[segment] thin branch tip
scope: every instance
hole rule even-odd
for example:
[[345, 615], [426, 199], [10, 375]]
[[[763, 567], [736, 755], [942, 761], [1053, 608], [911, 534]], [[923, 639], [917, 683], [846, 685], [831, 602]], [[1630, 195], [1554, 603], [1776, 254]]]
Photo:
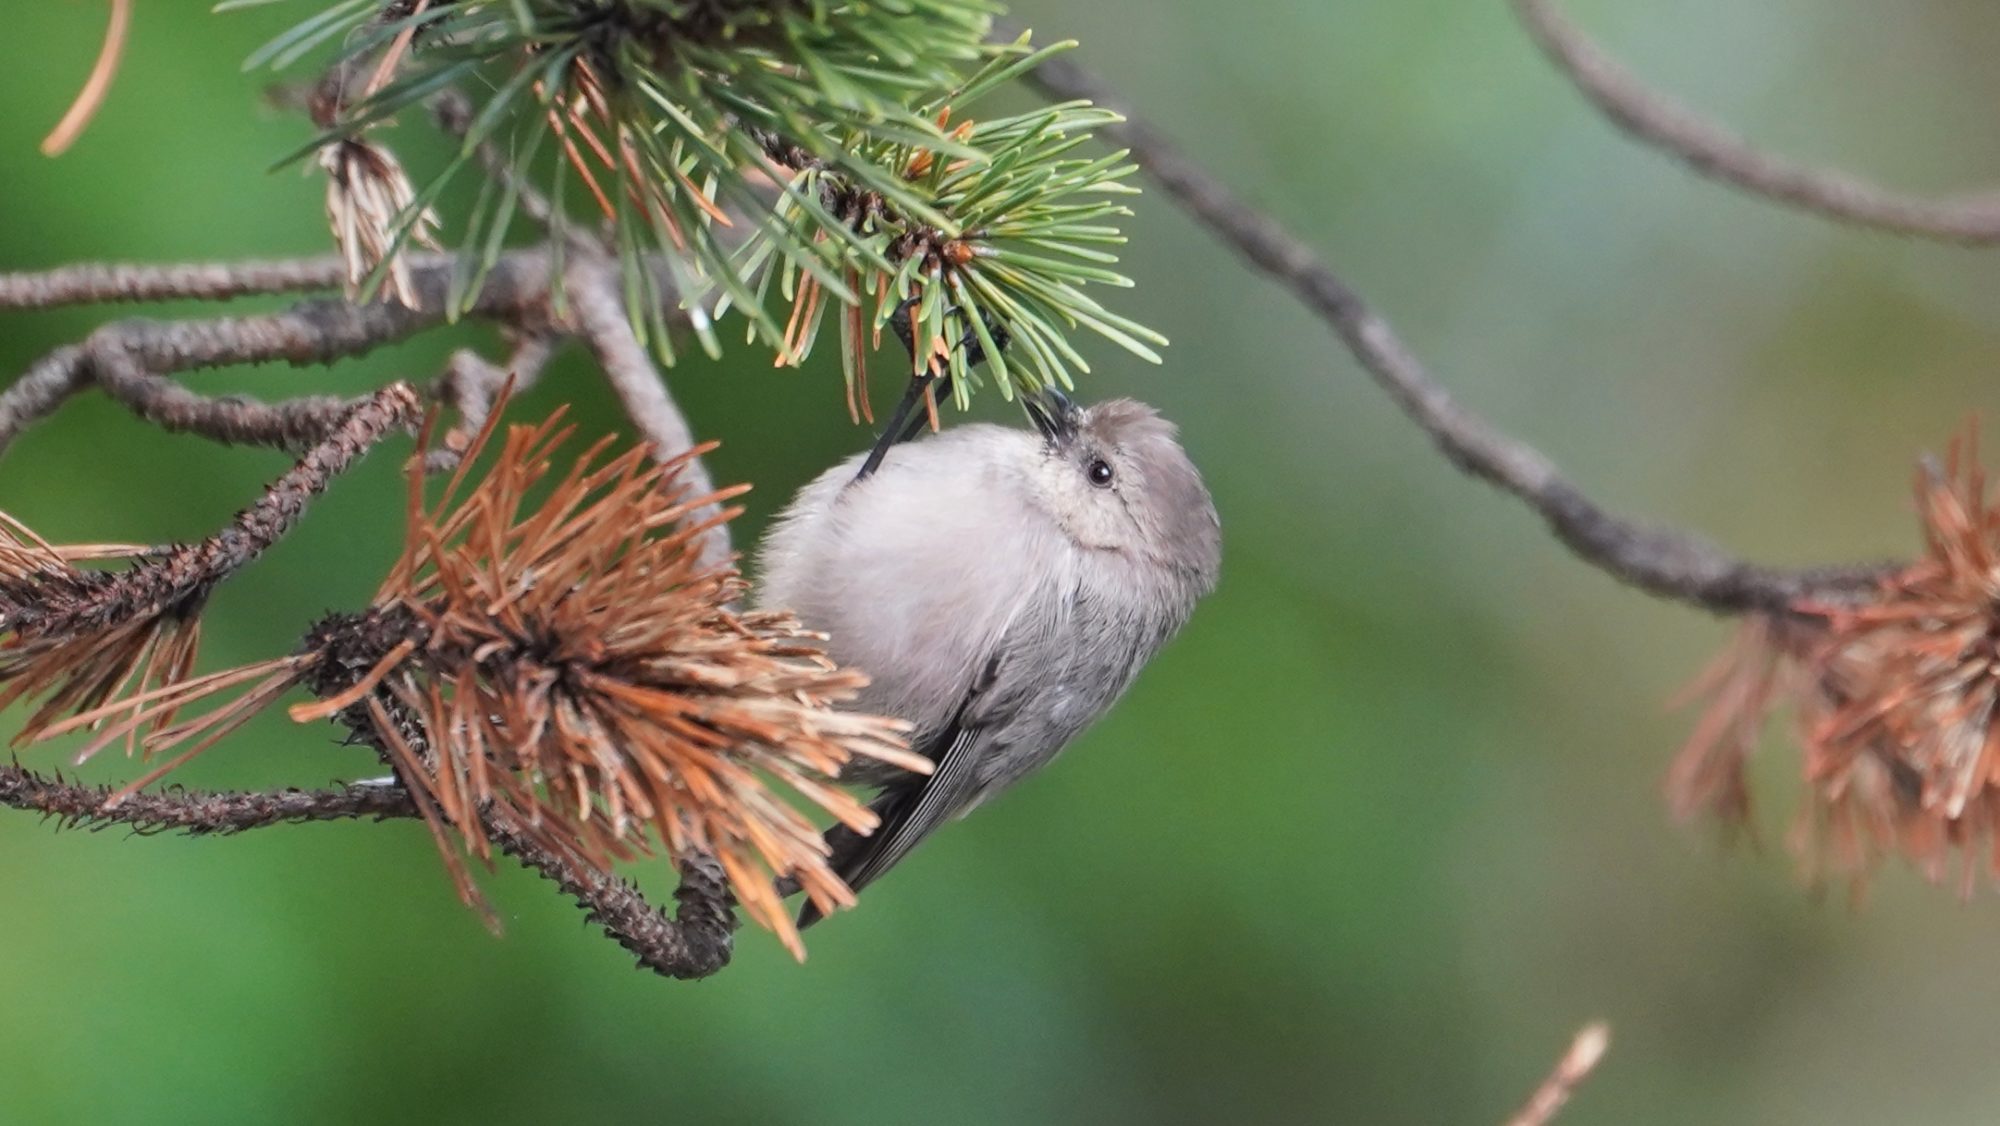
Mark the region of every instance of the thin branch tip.
[[1614, 126], [1636, 141], [1667, 154], [1696, 174], [1785, 206], [1844, 224], [1972, 247], [2000, 245], [2000, 192], [1955, 198], [1924, 198], [1884, 187], [1842, 170], [1811, 165], [1768, 153], [1722, 126], [1709, 121], [1646, 84], [1563, 15], [1554, 0], [1509, 0], [1517, 17], [1550, 63]]
[[1591, 1022], [1578, 1031], [1567, 1050], [1521, 1110], [1507, 1121], [1507, 1126], [1547, 1126], [1570, 1099], [1578, 1086], [1592, 1074], [1609, 1049], [1611, 1034], [1609, 1024], [1601, 1020]]

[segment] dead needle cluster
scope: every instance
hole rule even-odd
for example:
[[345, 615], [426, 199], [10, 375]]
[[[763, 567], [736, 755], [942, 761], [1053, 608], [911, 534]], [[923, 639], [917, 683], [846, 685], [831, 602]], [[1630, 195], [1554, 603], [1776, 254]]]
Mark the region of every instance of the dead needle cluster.
[[1953, 444], [1944, 463], [1925, 462], [1915, 486], [1925, 548], [1922, 558], [1884, 577], [1873, 591], [1852, 600], [1800, 602], [1792, 618], [1751, 620], [1704, 684], [1710, 705], [1668, 779], [1671, 800], [1682, 814], [1711, 809], [1738, 823], [1749, 814], [1748, 761], [1770, 711], [1782, 703], [1792, 710], [1808, 795], [1791, 836], [1811, 874], [1863, 879], [1886, 855], [1902, 854], [1933, 879], [1944, 879], [1956, 857], [1964, 890], [1970, 892], [1979, 871], [2000, 868], [2000, 622], [2000, 511], [1977, 458], [1976, 435], [1970, 432]]
[[[835, 709], [866, 682], [859, 672], [835, 667], [789, 614], [736, 610], [745, 588], [735, 569], [700, 562], [702, 538], [736, 509], [703, 521], [689, 517], [743, 492], [684, 497], [678, 471], [707, 447], [658, 465], [640, 447], [612, 456], [607, 438], [556, 468], [575, 431], [558, 415], [539, 426], [513, 426], [496, 443], [490, 426], [435, 500], [427, 500], [421, 456], [411, 459], [403, 550], [367, 609], [323, 618], [291, 656], [191, 678], [199, 602], [182, 601], [68, 633], [35, 630], [67, 599], [89, 598], [121, 576], [77, 570], [67, 554], [10, 523], [0, 548], [0, 623], [13, 629], [0, 669], [0, 700], [47, 694], [24, 739], [94, 728], [85, 756], [119, 738], [167, 761], [120, 793], [128, 795], [209, 747], [301, 684], [320, 698], [289, 709], [300, 723], [336, 719], [383, 752], [430, 825], [463, 898], [482, 904], [466, 863], [524, 836], [537, 848], [600, 872], [661, 847], [675, 859], [714, 858], [746, 912], [803, 954], [774, 884], [789, 877], [824, 911], [851, 904], [854, 896], [829, 867], [823, 837], [802, 804], [866, 833], [876, 819], [834, 780], [857, 755], [925, 771], [929, 763], [905, 749], [899, 722]], [[476, 473], [481, 446], [499, 448]]]

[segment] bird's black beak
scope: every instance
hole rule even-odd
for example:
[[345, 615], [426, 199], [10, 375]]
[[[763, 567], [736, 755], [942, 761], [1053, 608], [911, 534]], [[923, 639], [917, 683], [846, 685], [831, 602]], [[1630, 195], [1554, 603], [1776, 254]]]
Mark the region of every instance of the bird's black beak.
[[1050, 386], [1022, 397], [1022, 404], [1033, 425], [1051, 445], [1063, 445], [1075, 436], [1081, 411], [1075, 403], [1056, 387]]

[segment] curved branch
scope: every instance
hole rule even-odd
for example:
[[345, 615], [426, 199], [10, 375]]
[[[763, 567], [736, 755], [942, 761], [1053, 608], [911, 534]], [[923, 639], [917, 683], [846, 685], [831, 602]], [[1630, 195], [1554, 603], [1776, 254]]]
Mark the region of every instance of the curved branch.
[[583, 909], [587, 920], [602, 927], [606, 935], [637, 958], [639, 965], [661, 975], [688, 981], [709, 976], [727, 966], [733, 951], [734, 901], [719, 865], [711, 861], [692, 860], [681, 863], [682, 882], [674, 894], [679, 906], [672, 918], [649, 902], [636, 887], [581, 860], [557, 852], [524, 827], [490, 810], [484, 819], [489, 837], [511, 856], [553, 882]]
[[19, 435], [56, 410], [71, 397], [89, 385], [90, 374], [84, 365], [84, 349], [79, 345], [65, 345], [48, 354], [28, 369], [22, 376], [0, 393], [0, 455], [4, 452]]
[[1905, 235], [1973, 246], [2000, 244], [2000, 194], [1933, 200], [1900, 193], [1839, 170], [1808, 165], [1766, 153], [1726, 129], [1704, 119], [1647, 86], [1561, 15], [1551, 0], [1510, 0], [1518, 17], [1549, 60], [1611, 122], [1634, 139], [1673, 156], [1696, 173], [1768, 199], [1837, 221]]
[[[1640, 524], [1600, 508], [1535, 448], [1508, 435], [1457, 403], [1378, 313], [1295, 236], [1249, 205], [1145, 122], [1129, 116], [1101, 130], [1107, 138], [1130, 149], [1130, 155], [1180, 206], [1256, 268], [1270, 275], [1326, 324], [1406, 415], [1426, 432], [1452, 465], [1520, 499], [1544, 519], [1558, 539], [1589, 564], [1639, 589], [1720, 613], [1785, 612], [1802, 596], [1836, 597], [1868, 586], [1883, 569], [1877, 565], [1789, 571], [1742, 562], [1695, 535], [1671, 528]], [[1086, 98], [1122, 111], [1121, 99], [1069, 59], [1057, 55], [1029, 73], [1029, 80], [1056, 99]]]
[[139, 417], [170, 433], [192, 433], [223, 444], [259, 445], [295, 450], [311, 443], [336, 423], [359, 401], [324, 395], [305, 395], [270, 405], [244, 396], [212, 397], [196, 393], [138, 363], [121, 332], [99, 339], [87, 368], [100, 388]]
[[[52, 352], [0, 395], [0, 454], [27, 427], [54, 411], [66, 399], [94, 382], [142, 417], [170, 429], [196, 433], [216, 440], [298, 449], [316, 440], [358, 400], [306, 396], [270, 406], [242, 398], [216, 399], [197, 394], [163, 378], [176, 373], [225, 366], [281, 361], [296, 365], [322, 364], [363, 354], [442, 323], [454, 262], [439, 255], [412, 258], [413, 281], [421, 296], [420, 310], [389, 303], [358, 304], [335, 298], [306, 300], [278, 313], [174, 321], [129, 320], [101, 327], [81, 344]], [[12, 278], [17, 291], [119, 300], [105, 285], [121, 271], [139, 271], [126, 291], [143, 291], [149, 300], [210, 295], [271, 283], [273, 270], [303, 278], [311, 264], [252, 264], [232, 283], [227, 275], [232, 267], [84, 267]], [[468, 312], [533, 333], [548, 328], [549, 254], [539, 247], [503, 254]], [[0, 276], [0, 296], [9, 280]], [[168, 282], [190, 287], [173, 291]]]

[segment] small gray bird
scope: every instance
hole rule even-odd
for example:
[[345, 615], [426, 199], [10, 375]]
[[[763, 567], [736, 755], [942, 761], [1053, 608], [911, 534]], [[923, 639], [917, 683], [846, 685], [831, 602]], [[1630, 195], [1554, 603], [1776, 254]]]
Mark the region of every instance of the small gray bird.
[[[862, 763], [843, 780], [881, 787], [871, 806], [882, 824], [865, 838], [837, 825], [828, 835], [834, 869], [855, 890], [878, 878], [939, 826], [1046, 764], [1114, 702], [1216, 584], [1220, 559], [1220, 526], [1210, 496], [1168, 422], [1144, 404], [1119, 398], [1082, 410], [1058, 392], [1044, 392], [1024, 399], [1035, 432], [985, 424], [962, 425], [900, 446], [871, 474], [856, 475], [865, 454], [838, 464], [801, 490], [759, 547], [760, 604], [794, 610], [808, 627], [829, 634], [829, 655], [872, 678], [853, 708], [897, 717], [913, 724], [912, 747], [936, 764], [928, 777]], [[820, 918], [810, 902], [799, 917], [801, 928]]]

